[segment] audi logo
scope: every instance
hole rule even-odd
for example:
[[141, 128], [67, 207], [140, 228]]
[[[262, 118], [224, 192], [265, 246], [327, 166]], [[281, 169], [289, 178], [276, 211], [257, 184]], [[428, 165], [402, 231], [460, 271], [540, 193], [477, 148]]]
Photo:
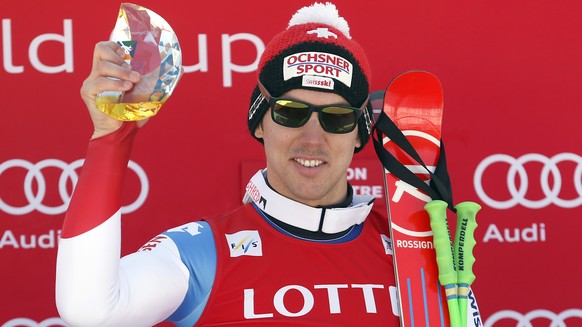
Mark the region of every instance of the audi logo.
[[548, 310], [542, 309], [537, 309], [524, 314], [511, 310], [505, 310], [499, 311], [491, 315], [485, 322], [484, 327], [493, 327], [495, 323], [499, 322], [502, 320], [512, 320], [516, 322], [516, 327], [533, 327], [533, 321], [537, 319], [543, 319], [548, 320], [552, 323], [546, 325], [552, 327], [567, 327], [566, 320], [572, 318], [578, 318], [582, 319], [582, 309], [569, 309], [557, 314]]
[[[0, 210], [12, 215], [24, 215], [36, 210], [44, 214], [51, 215], [57, 215], [65, 212], [70, 201], [71, 196], [67, 190], [67, 182], [70, 180], [74, 188], [77, 182], [78, 176], [76, 169], [82, 167], [85, 159], [79, 159], [71, 163], [67, 163], [58, 159], [47, 159], [34, 163], [21, 159], [11, 159], [0, 164], [0, 176], [6, 171], [12, 169], [25, 169], [27, 172], [23, 182], [24, 193], [27, 203], [26, 205], [18, 206], [9, 204], [0, 198]], [[121, 208], [121, 213], [127, 213], [135, 211], [144, 203], [149, 191], [149, 182], [145, 171], [136, 163], [130, 160], [127, 167], [134, 172], [137, 176], [141, 185], [139, 194], [136, 200], [132, 203]], [[50, 167], [60, 169], [61, 172], [58, 183], [58, 192], [63, 204], [52, 206], [43, 204], [43, 200], [47, 192], [47, 187], [45, 177], [42, 172], [42, 170]], [[36, 183], [37, 189], [35, 194], [33, 188], [34, 180]]]
[[40, 322], [35, 322], [37, 321], [27, 318], [14, 318], [1, 325], [1, 327], [68, 327], [63, 320], [59, 318], [48, 318]]
[[[498, 209], [507, 209], [515, 206], [519, 204], [525, 207], [533, 209], [543, 208], [551, 204], [564, 208], [574, 208], [582, 205], [582, 157], [573, 153], [561, 153], [549, 158], [543, 155], [531, 153], [533, 154], [526, 154], [517, 158], [504, 154], [494, 154], [484, 159], [477, 167], [474, 176], [474, 185], [476, 192], [482, 201], [489, 206]], [[505, 164], [509, 165], [509, 169], [506, 178], [507, 189], [512, 197], [503, 200], [495, 199], [491, 196], [493, 190], [485, 191], [483, 185], [483, 176], [485, 171], [493, 164]], [[557, 165], [562, 162], [573, 162], [576, 166], [573, 175], [573, 184], [578, 196], [571, 199], [566, 199], [560, 198], [562, 186], [562, 174]], [[530, 177], [524, 165], [531, 162], [537, 162], [542, 164], [543, 166], [539, 176], [540, 185], [544, 196], [540, 199], [526, 199]], [[551, 180], [554, 185], [549, 185]], [[516, 185], [518, 180], [520, 185]], [[516, 175], [520, 177], [517, 180]]]

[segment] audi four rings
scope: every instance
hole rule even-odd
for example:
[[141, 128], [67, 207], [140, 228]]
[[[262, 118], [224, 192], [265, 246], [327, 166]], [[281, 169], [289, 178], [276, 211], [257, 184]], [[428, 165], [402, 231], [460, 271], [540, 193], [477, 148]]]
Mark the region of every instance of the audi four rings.
[[533, 326], [533, 321], [538, 319], [543, 320], [549, 320], [550, 322], [547, 326], [556, 327], [567, 327], [566, 320], [570, 318], [578, 318], [582, 319], [582, 309], [568, 309], [557, 314], [551, 311], [543, 309], [537, 309], [524, 314], [511, 310], [503, 310], [495, 313], [488, 317], [483, 327], [494, 327], [497, 322], [504, 320], [516, 321], [516, 327], [529, 327]]
[[[525, 207], [533, 209], [538, 209], [553, 204], [563, 208], [574, 208], [582, 205], [582, 157], [573, 153], [561, 153], [549, 158], [540, 154], [531, 153], [515, 158], [505, 154], [494, 154], [484, 159], [477, 167], [474, 176], [474, 188], [479, 197], [484, 203], [493, 208], [500, 209], [507, 209], [515, 206], [519, 204]], [[498, 163], [504, 163], [509, 165], [509, 169], [506, 177], [507, 188], [512, 198], [505, 200], [497, 200], [489, 195], [495, 192], [493, 190], [485, 191], [482, 183], [485, 170], [492, 165]], [[526, 198], [529, 182], [529, 178], [524, 164], [532, 162], [540, 162], [543, 166], [539, 178], [544, 197], [540, 199], [534, 200]], [[560, 196], [562, 185], [562, 174], [557, 164], [563, 162], [572, 162], [577, 165], [573, 174], [573, 184], [578, 195], [577, 197], [570, 199], [562, 199]], [[515, 179], [517, 173], [519, 179]], [[519, 186], [515, 185], [519, 180]], [[549, 186], [552, 180], [553, 185]]]
[[[38, 211], [44, 214], [51, 215], [57, 215], [65, 212], [69, 203], [71, 196], [67, 191], [67, 182], [70, 180], [73, 186], [77, 183], [78, 177], [76, 169], [81, 167], [84, 163], [84, 159], [79, 159], [71, 163], [67, 163], [58, 159], [47, 159], [34, 163], [21, 159], [11, 159], [0, 164], [0, 175], [11, 169], [23, 169], [27, 170], [23, 183], [24, 194], [26, 198], [27, 204], [22, 206], [15, 206], [7, 203], [0, 198], [0, 210], [12, 215], [23, 215], [34, 211]], [[55, 206], [50, 206], [43, 204], [43, 200], [47, 192], [47, 187], [45, 178], [42, 173], [42, 170], [50, 167], [60, 169], [61, 172], [58, 183], [58, 192], [61, 198], [62, 204]], [[149, 191], [149, 182], [145, 171], [135, 162], [130, 160], [127, 167], [136, 174], [140, 183], [140, 192], [136, 200], [132, 203], [121, 208], [121, 213], [128, 213], [136, 210], [143, 205]], [[36, 182], [37, 190], [35, 195], [33, 189], [34, 181]]]

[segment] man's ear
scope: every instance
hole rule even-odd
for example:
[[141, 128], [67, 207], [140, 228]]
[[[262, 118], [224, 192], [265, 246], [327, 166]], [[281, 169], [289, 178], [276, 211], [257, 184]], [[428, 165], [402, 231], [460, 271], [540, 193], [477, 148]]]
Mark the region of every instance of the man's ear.
[[263, 138], [264, 136], [264, 134], [262, 126], [262, 122], [261, 120], [253, 133], [256, 138]]
[[358, 132], [355, 133], [356, 137], [355, 148], [360, 148], [362, 144], [361, 137], [360, 138], [360, 133]]

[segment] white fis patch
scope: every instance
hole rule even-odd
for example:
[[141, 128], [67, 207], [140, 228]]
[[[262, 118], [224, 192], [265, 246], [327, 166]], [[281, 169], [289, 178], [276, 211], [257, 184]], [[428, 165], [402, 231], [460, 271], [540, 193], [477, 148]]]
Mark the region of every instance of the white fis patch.
[[389, 255], [393, 255], [393, 249], [392, 242], [391, 238], [387, 236], [384, 234], [380, 234], [381, 238], [385, 251], [386, 254]]
[[246, 255], [249, 256], [262, 256], [262, 244], [260, 236], [257, 230], [245, 230], [232, 234], [225, 234], [230, 251], [230, 257], [237, 257]]
[[[323, 78], [332, 78], [344, 84], [349, 87], [351, 87], [353, 72], [353, 65], [343, 57], [332, 54], [321, 52], [301, 52], [285, 57], [283, 64], [283, 76], [285, 81], [292, 78], [306, 75], [317, 76]], [[313, 85], [316, 87], [325, 87], [321, 85]]]

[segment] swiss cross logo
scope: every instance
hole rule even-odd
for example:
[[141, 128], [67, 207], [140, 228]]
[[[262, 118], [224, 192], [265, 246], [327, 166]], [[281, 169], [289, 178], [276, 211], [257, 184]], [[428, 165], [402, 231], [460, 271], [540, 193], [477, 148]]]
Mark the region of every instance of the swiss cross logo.
[[318, 28], [313, 30], [307, 31], [307, 34], [317, 34], [317, 37], [320, 38], [324, 38], [328, 39], [328, 38], [332, 37], [337, 39], [337, 35], [329, 30], [328, 28]]
[[225, 234], [229, 247], [231, 257], [248, 256], [262, 256], [262, 245], [261, 241], [260, 236], [257, 230], [245, 230], [232, 234]]

